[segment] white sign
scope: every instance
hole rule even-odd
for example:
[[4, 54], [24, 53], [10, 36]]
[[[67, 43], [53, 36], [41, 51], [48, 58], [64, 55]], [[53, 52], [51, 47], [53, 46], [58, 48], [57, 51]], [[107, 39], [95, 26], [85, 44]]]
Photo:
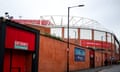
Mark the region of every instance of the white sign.
[[14, 48], [17, 49], [28, 50], [28, 43], [20, 41], [15, 41], [14, 44]]

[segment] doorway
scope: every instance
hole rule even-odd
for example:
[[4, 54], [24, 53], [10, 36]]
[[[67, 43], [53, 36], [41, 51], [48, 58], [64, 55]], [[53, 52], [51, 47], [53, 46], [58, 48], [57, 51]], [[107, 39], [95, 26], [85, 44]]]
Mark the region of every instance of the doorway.
[[4, 59], [4, 71], [2, 72], [29, 72], [27, 71], [31, 72], [32, 62], [32, 54], [29, 53], [25, 51], [19, 50], [14, 50], [10, 49], [12, 50], [8, 49], [8, 51], [6, 48]]
[[90, 50], [89, 55], [90, 53], [90, 68], [94, 68], [95, 66], [95, 54], [94, 50]]

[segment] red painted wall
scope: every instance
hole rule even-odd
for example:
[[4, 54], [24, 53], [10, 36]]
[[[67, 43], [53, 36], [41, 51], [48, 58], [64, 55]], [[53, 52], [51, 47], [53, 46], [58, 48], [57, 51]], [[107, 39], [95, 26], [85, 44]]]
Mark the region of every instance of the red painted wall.
[[[18, 28], [10, 27], [12, 26], [7, 26], [6, 29], [5, 46], [4, 65], [3, 64], [4, 68], [4, 72], [10, 72], [10, 66], [11, 68], [11, 72], [19, 72], [20, 69], [20, 72], [31, 72], [32, 70], [32, 59], [33, 55], [32, 57], [32, 52], [35, 51], [35, 42], [36, 44], [35, 39], [35, 34], [31, 32], [26, 31]], [[19, 47], [24, 47], [28, 49], [20, 49]], [[16, 47], [17, 45], [18, 47]]]
[[28, 50], [33, 51], [34, 51], [35, 47], [34, 49], [35, 45], [35, 35], [33, 33], [26, 31], [25, 31], [21, 29], [15, 28], [8, 26], [7, 25], [6, 32], [5, 44], [5, 48], [15, 48], [14, 45], [15, 45], [15, 41], [24, 42], [22, 43], [27, 43], [28, 44], [27, 48], [28, 46]]
[[4, 57], [4, 72], [9, 72], [10, 70], [10, 51], [6, 51]]
[[[31, 68], [32, 58], [29, 56], [31, 56], [30, 53], [27, 53], [23, 51], [12, 50], [12, 52], [9, 52], [11, 51], [6, 49], [4, 57], [4, 72], [10, 72], [10, 66], [12, 67], [11, 70], [13, 72], [19, 72], [19, 68], [20, 70], [20, 72], [27, 72], [27, 71], [31, 72]], [[28, 65], [29, 63], [29, 67]], [[11, 55], [11, 53], [12, 53], [12, 54]], [[10, 61], [11, 60], [13, 61]], [[10, 64], [10, 63], [11, 63], [12, 64]], [[28, 69], [29, 69], [29, 70], [28, 71]]]

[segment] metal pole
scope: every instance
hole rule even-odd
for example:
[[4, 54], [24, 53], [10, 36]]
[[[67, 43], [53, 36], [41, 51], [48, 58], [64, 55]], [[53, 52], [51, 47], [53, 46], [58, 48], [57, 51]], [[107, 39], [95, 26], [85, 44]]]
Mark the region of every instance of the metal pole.
[[67, 32], [67, 36], [68, 38], [67, 41], [68, 39], [67, 44], [67, 72], [69, 72], [69, 15], [70, 7], [68, 7], [68, 21]]
[[68, 37], [67, 42], [67, 72], [69, 72], [69, 56], [70, 58], [69, 52], [70, 48], [69, 47], [69, 20], [70, 12], [70, 8], [79, 7], [85, 6], [83, 5], [80, 5], [76, 6], [68, 7], [68, 20], [67, 33], [67, 39]]

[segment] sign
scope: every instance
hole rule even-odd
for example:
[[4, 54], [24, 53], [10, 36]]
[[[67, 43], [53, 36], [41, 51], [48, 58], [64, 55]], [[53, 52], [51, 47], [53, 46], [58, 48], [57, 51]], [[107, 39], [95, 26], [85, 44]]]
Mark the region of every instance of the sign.
[[14, 44], [14, 48], [17, 49], [28, 50], [28, 43], [20, 41], [15, 41]]
[[80, 48], [75, 48], [74, 52], [75, 58], [74, 56], [75, 60], [76, 61], [85, 61], [85, 50]]
[[112, 43], [104, 41], [99, 41], [87, 40], [83, 39], [82, 41], [81, 39], [81, 45], [85, 47], [87, 46], [89, 47], [93, 47], [102, 48], [100, 47], [105, 48], [111, 48], [109, 47], [113, 44]]

